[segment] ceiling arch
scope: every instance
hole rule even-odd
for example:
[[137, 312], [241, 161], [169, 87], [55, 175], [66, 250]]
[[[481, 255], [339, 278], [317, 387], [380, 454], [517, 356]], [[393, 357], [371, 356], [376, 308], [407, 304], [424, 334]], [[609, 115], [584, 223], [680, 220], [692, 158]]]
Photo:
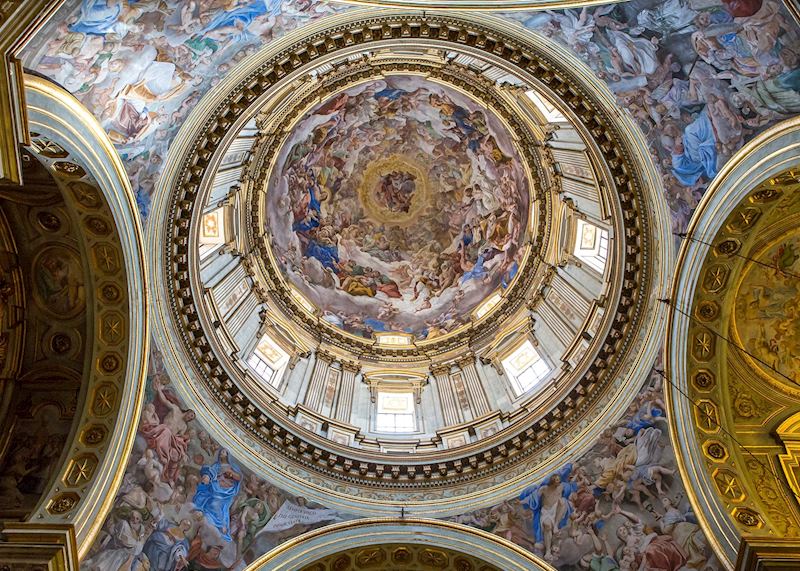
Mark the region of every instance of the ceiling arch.
[[[724, 169], [697, 211], [682, 246], [670, 304], [672, 309], [665, 353], [670, 383], [671, 435], [679, 457], [681, 473], [690, 485], [692, 502], [706, 529], [716, 530], [717, 552], [733, 563], [742, 537], [757, 537], [777, 527], [783, 535], [797, 534], [797, 501], [782, 470], [778, 454], [786, 452], [782, 440], [792, 440], [791, 429], [777, 439], [771, 435], [796, 411], [797, 384], [785, 376], [793, 369], [766, 356], [770, 346], [760, 347], [775, 337], [774, 324], [760, 310], [760, 296], [782, 305], [781, 295], [765, 284], [765, 274], [779, 289], [781, 268], [791, 271], [794, 221], [797, 215], [796, 184], [798, 121], [790, 120], [775, 126], [747, 145]], [[791, 338], [784, 339], [777, 347], [780, 354], [791, 355]], [[776, 253], [778, 247], [790, 254], [785, 262]]]

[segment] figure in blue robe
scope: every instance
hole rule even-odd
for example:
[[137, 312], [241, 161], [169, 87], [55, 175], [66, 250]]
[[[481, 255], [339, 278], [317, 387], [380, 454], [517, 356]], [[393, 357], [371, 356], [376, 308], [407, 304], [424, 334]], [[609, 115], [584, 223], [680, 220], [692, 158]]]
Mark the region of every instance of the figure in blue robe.
[[[558, 510], [554, 513], [542, 513], [542, 490], [554, 482], [561, 486], [563, 516], [553, 523], [553, 532], [566, 526], [573, 508], [568, 500], [569, 496], [577, 490], [577, 483], [567, 481], [572, 471], [572, 464], [568, 463], [560, 470], [546, 477], [543, 482], [530, 487], [524, 490], [519, 498], [523, 506], [531, 510], [534, 515], [532, 524], [536, 542], [541, 544], [544, 540], [544, 533], [542, 525], [543, 518], [554, 518]], [[554, 480], [557, 476], [558, 481]]]
[[511, 266], [503, 276], [501, 280], [501, 287], [506, 290], [518, 272], [519, 266], [515, 260]]
[[485, 249], [479, 256], [473, 267], [468, 271], [464, 273], [460, 280], [460, 284], [462, 285], [472, 279], [480, 279], [487, 275], [488, 271], [484, 266], [485, 260], [486, 262], [489, 251]]
[[394, 101], [404, 95], [408, 94], [408, 92], [399, 88], [395, 88], [387, 87], [379, 91], [374, 94], [374, 98], [377, 99], [385, 98]]
[[716, 142], [712, 125], [706, 110], [703, 110], [694, 121], [685, 128], [682, 138], [683, 144], [683, 153], [672, 155], [673, 174], [681, 184], [692, 187], [702, 176], [711, 181], [717, 173], [717, 155]]
[[115, 2], [111, 6], [107, 0], [82, 0], [78, 21], [68, 26], [68, 31], [102, 36], [113, 31], [121, 12], [121, 4]]
[[653, 406], [648, 408], [649, 407], [641, 407], [627, 424], [627, 427], [632, 429], [637, 435], [640, 430], [645, 428], [655, 426], [655, 420], [658, 418], [663, 416], [663, 412], [659, 407]]
[[203, 34], [222, 28], [229, 27], [237, 27], [243, 30], [247, 28], [252, 22], [256, 18], [264, 15], [275, 16], [281, 12], [281, 6], [282, 0], [257, 0], [238, 7], [233, 10], [221, 12], [206, 25], [201, 32]]
[[307, 242], [303, 253], [306, 257], [315, 258], [326, 268], [336, 271], [340, 260], [338, 252], [338, 246], [334, 244], [328, 245], [322, 244], [312, 239]]
[[230, 460], [227, 449], [221, 448], [218, 453], [216, 462], [210, 466], [202, 466], [201, 471], [201, 481], [197, 486], [197, 490], [192, 500], [197, 509], [203, 513], [208, 521], [218, 529], [225, 541], [231, 541], [230, 530], [230, 507], [239, 491], [242, 478], [242, 470]]
[[306, 218], [294, 221], [292, 228], [294, 232], [307, 232], [320, 226], [319, 220], [321, 215], [321, 204], [315, 193], [316, 183], [308, 184], [307, 190], [309, 197], [309, 204], [307, 205]]

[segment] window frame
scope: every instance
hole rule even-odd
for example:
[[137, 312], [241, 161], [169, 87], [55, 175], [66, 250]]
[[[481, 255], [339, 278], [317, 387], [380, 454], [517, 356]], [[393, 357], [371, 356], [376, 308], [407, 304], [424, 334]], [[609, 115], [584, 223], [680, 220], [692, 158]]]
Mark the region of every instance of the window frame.
[[[607, 229], [579, 218], [576, 225], [575, 243], [573, 254], [576, 258], [585, 263], [591, 268], [601, 274], [603, 274], [607, 265], [610, 242], [609, 233]], [[581, 244], [583, 231], [587, 226], [595, 229], [596, 233], [594, 242], [594, 246], [590, 249], [582, 248]]]
[[[375, 433], [392, 434], [411, 434], [419, 432], [417, 415], [418, 409], [414, 390], [383, 390], [379, 389], [376, 396], [374, 410], [374, 418], [373, 425]], [[406, 413], [399, 413], [381, 412], [382, 403], [387, 397], [392, 395], [397, 396], [402, 395], [406, 395], [410, 405], [410, 412]], [[398, 428], [397, 417], [402, 417], [410, 419], [410, 428]], [[392, 420], [392, 428], [381, 422], [381, 418], [389, 418], [390, 416]]]
[[[526, 337], [526, 338], [503, 356], [500, 360], [502, 366], [508, 379], [514, 398], [519, 398], [530, 393], [533, 390], [541, 386], [543, 382], [553, 370], [552, 366], [538, 350], [531, 339]], [[529, 346], [534, 358], [520, 369], [510, 364], [510, 362], [525, 346]], [[532, 373], [535, 376], [532, 382], [523, 381], [519, 380], [528, 373]]]
[[[248, 356], [246, 362], [251, 371], [260, 379], [266, 382], [273, 388], [278, 389], [285, 370], [289, 362], [290, 358], [289, 354], [279, 346], [277, 342], [267, 334], [263, 334]], [[265, 343], [269, 344], [273, 350], [279, 353], [279, 358], [273, 362], [259, 347]], [[263, 374], [265, 370], [271, 371], [269, 378]]]

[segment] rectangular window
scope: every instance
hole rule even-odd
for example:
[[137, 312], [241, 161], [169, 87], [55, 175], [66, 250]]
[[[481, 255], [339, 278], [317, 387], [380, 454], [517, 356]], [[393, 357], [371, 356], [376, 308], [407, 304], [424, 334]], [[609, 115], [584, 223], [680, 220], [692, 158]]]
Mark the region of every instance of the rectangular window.
[[288, 362], [289, 358], [288, 354], [284, 351], [269, 337], [265, 334], [259, 342], [257, 346], [247, 361], [251, 368], [258, 376], [272, 385], [277, 387], [280, 380], [280, 374]]
[[414, 395], [410, 392], [406, 393], [394, 392], [379, 392], [377, 401], [376, 430], [380, 432], [407, 433], [414, 432], [416, 428], [414, 400]]
[[608, 231], [588, 223], [582, 220], [578, 220], [576, 244], [574, 255], [600, 273], [603, 273], [608, 255], [608, 248], [609, 244]]
[[546, 377], [550, 370], [548, 364], [543, 360], [530, 341], [525, 341], [522, 345], [505, 358], [502, 362], [504, 368], [509, 377], [513, 388], [517, 396], [526, 393]]

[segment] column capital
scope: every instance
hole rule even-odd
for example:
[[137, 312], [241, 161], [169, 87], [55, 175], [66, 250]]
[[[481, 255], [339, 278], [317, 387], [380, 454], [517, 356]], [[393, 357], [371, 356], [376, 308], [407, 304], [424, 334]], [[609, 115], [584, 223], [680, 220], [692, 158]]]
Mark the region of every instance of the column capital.
[[346, 360], [341, 361], [342, 370], [350, 372], [356, 375], [361, 371], [361, 367], [360, 363]]
[[475, 365], [475, 354], [469, 351], [468, 353], [458, 358], [455, 362], [462, 369], [470, 365]]
[[437, 363], [430, 366], [430, 371], [433, 376], [436, 377], [444, 375], [449, 375], [453, 363]]

